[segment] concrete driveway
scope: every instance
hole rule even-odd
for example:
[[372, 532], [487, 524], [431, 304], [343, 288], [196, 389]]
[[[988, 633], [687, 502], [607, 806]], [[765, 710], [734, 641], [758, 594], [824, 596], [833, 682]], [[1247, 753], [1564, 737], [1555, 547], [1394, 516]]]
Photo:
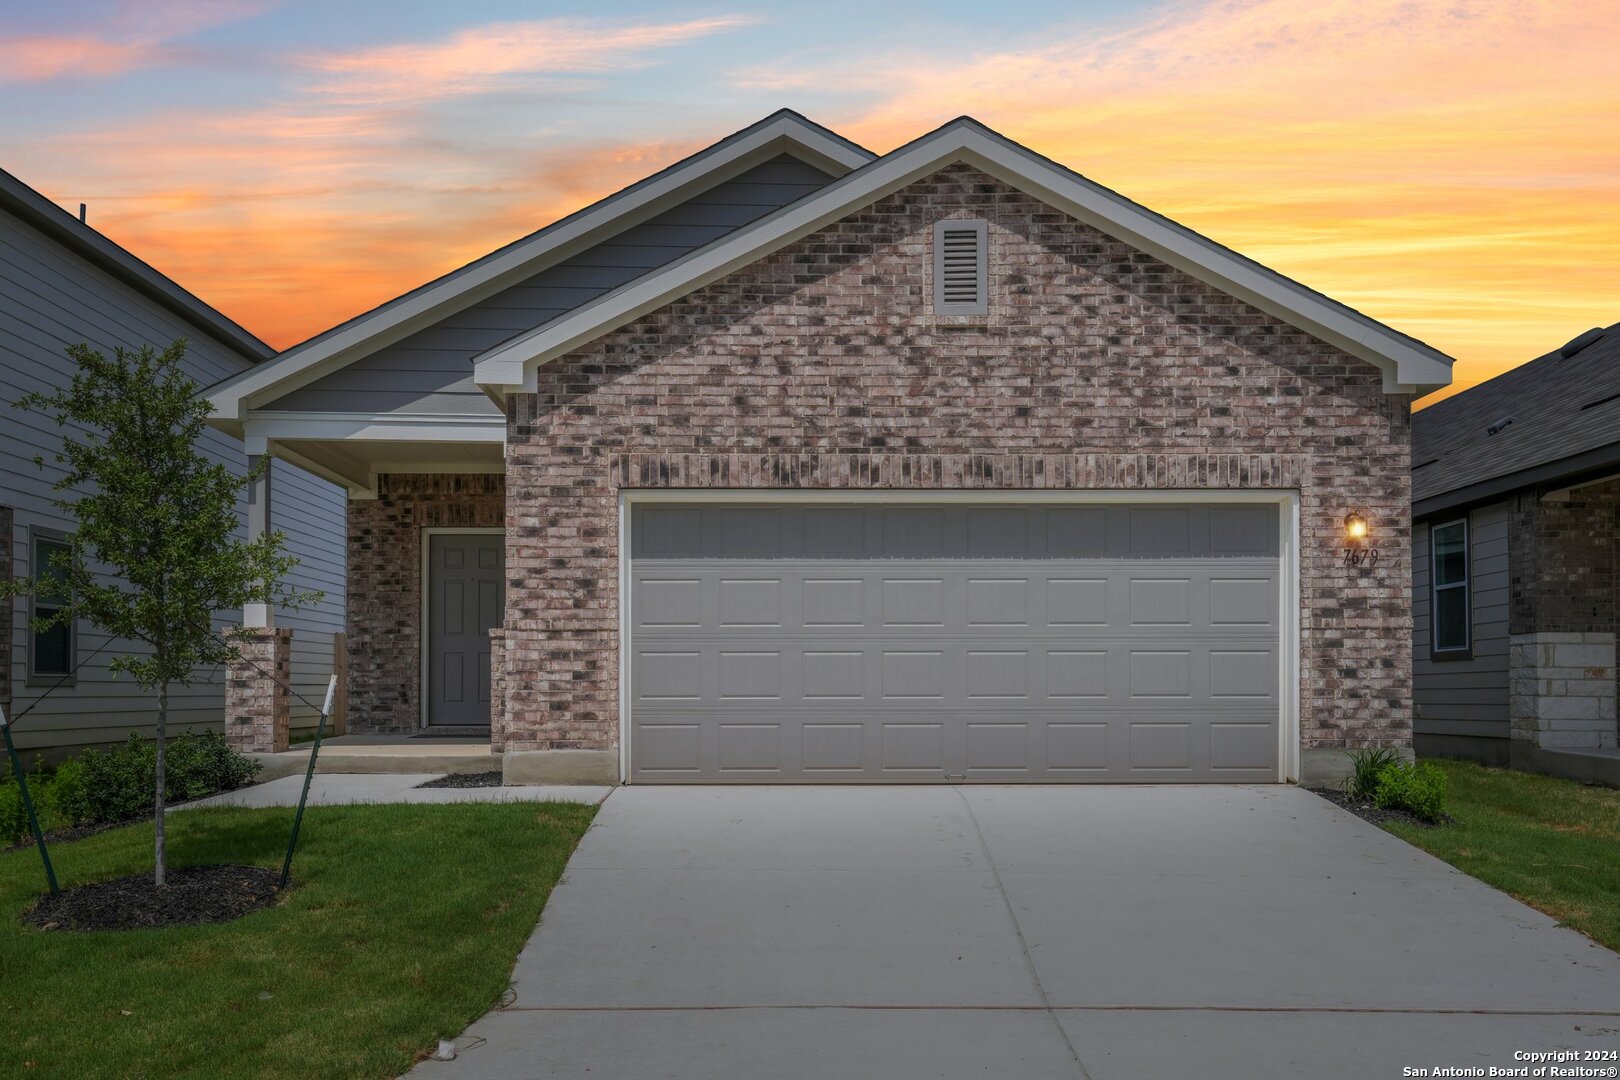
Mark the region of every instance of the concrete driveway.
[[1402, 1067], [1515, 1065], [1514, 1051], [1620, 1051], [1620, 957], [1307, 792], [1289, 787], [1200, 787], [622, 788], [608, 798], [515, 968], [515, 1000], [469, 1028], [455, 1062], [426, 1062], [414, 1072], [426, 1080], [484, 1077], [718, 1078], [723, 1077], [1244, 1077], [1402, 1077]]

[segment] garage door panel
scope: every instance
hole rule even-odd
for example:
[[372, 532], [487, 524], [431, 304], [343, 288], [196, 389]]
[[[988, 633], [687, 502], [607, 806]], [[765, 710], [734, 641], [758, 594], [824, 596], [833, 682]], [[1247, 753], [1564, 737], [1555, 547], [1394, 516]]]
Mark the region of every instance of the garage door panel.
[[880, 723], [880, 770], [886, 774], [925, 774], [931, 778], [946, 773], [944, 726], [939, 720], [915, 721], [888, 721]]
[[[1276, 509], [1269, 507], [833, 507], [714, 507], [661, 518], [639, 508], [632, 520], [630, 698], [633, 777], [649, 779], [991, 780], [1276, 779], [1280, 658]], [[645, 538], [643, 529], [666, 527], [674, 538]]]

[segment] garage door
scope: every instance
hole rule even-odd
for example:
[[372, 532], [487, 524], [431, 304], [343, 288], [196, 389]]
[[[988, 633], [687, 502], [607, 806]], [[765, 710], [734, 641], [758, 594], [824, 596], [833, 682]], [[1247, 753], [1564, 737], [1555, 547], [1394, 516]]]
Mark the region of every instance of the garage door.
[[1277, 778], [1280, 673], [1278, 511], [1274, 505], [648, 505], [631, 511], [629, 686], [631, 778], [656, 782], [1273, 781]]

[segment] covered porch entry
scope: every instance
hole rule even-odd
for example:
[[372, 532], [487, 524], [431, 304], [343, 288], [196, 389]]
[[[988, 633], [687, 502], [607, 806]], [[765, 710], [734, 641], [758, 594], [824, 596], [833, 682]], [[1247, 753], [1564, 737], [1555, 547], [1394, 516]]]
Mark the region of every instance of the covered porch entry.
[[[355, 422], [259, 414], [247, 422], [249, 458], [280, 457], [344, 486], [348, 493], [345, 537], [347, 670], [343, 678], [349, 735], [366, 741], [368, 754], [379, 744], [463, 744], [476, 751], [500, 753], [504, 743], [495, 670], [505, 609], [505, 481], [503, 459], [504, 418], [448, 423], [427, 419]], [[268, 754], [288, 751], [287, 693], [273, 674], [291, 651], [291, 631], [276, 627], [274, 609], [244, 610], [246, 640], [227, 695], [227, 734], [242, 750]], [[250, 493], [249, 522], [256, 535], [262, 533], [275, 493], [266, 474]]]

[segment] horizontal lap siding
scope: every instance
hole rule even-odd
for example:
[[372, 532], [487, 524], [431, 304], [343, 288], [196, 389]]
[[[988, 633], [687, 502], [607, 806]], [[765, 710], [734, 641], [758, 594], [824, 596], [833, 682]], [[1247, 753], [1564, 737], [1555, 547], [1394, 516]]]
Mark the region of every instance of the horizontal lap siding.
[[1509, 504], [1500, 502], [1469, 513], [1472, 659], [1437, 661], [1430, 659], [1430, 526], [1444, 521], [1434, 521], [1413, 527], [1414, 698], [1417, 707], [1413, 730], [1418, 734], [1508, 738], [1508, 607], [1509, 585], [1508, 550]]
[[289, 394], [267, 407], [284, 410], [438, 413], [495, 416], [499, 412], [473, 381], [472, 357], [501, 342], [529, 330], [720, 237], [826, 184], [831, 178], [808, 164], [783, 154], [529, 278]]
[[294, 632], [291, 644], [291, 674], [292, 692], [289, 696], [289, 729], [293, 736], [314, 734], [334, 663], [333, 634], [320, 632]]
[[[0, 214], [0, 404], [0, 505], [14, 508], [12, 532], [0, 540], [8, 545], [15, 574], [29, 576], [31, 530], [71, 531], [73, 520], [56, 506], [51, 484], [61, 472], [53, 465], [35, 466], [36, 454], [49, 459], [60, 445], [61, 431], [44, 416], [8, 407], [21, 395], [65, 385], [74, 369], [64, 349], [82, 341], [103, 352], [149, 344], [162, 349], [179, 336], [188, 339], [187, 369], [204, 386], [244, 370], [249, 361], [87, 261], [68, 252], [18, 220]], [[22, 598], [5, 603], [9, 619], [1, 630], [11, 638], [11, 716], [31, 709], [16, 730], [24, 755], [69, 753], [122, 740], [132, 732], [149, 733], [154, 719], [155, 697], [107, 668], [113, 658], [136, 650], [127, 643], [115, 643], [91, 657], [106, 638], [80, 623], [77, 658], [86, 661], [73, 685], [46, 694], [49, 685], [27, 685], [29, 601]], [[295, 467], [277, 461], [273, 480], [277, 489], [273, 524], [288, 534], [288, 550], [301, 561], [288, 580], [295, 589], [325, 591], [326, 597], [309, 611], [284, 614], [279, 621], [318, 643], [343, 627], [345, 497], [339, 489]], [[171, 689], [171, 730], [221, 728], [224, 674], [204, 668], [191, 686]], [[245, 456], [240, 441], [210, 429], [202, 438], [203, 449], [213, 458], [245, 470]], [[222, 613], [221, 627], [237, 613]]]

